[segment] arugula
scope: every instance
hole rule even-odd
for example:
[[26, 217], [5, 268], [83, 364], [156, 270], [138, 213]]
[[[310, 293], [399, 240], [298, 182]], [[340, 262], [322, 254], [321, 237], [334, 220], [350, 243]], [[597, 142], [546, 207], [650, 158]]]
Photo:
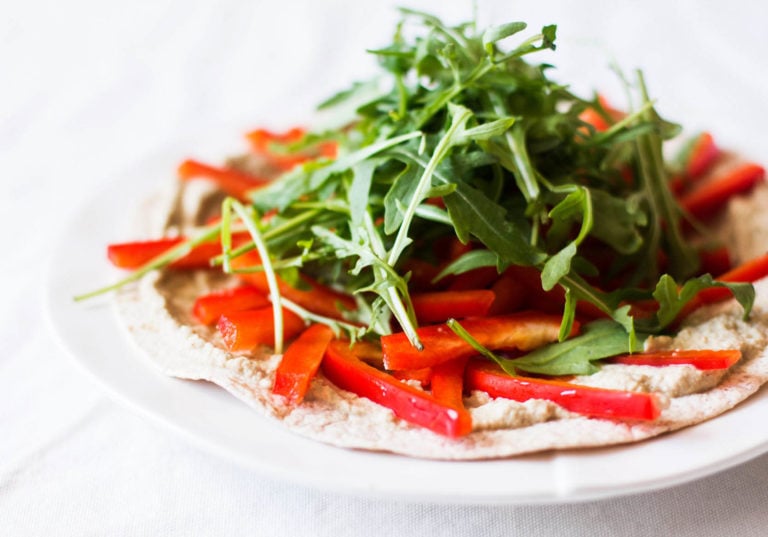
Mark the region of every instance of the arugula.
[[497, 364], [507, 373], [514, 376], [520, 371], [554, 376], [575, 375], [590, 375], [599, 369], [594, 362], [610, 357], [642, 350], [645, 334], [633, 342], [628, 341], [627, 334], [624, 328], [616, 322], [605, 320], [593, 322], [585, 326], [581, 334], [564, 342], [550, 344], [517, 358], [505, 358], [484, 347], [456, 320], [450, 319], [446, 323], [451, 330], [469, 344], [481, 355]]
[[551, 375], [587, 375], [595, 372], [599, 369], [593, 362], [616, 355], [636, 352], [642, 350], [646, 335], [642, 334], [632, 342], [628, 340], [626, 331], [622, 325], [612, 321], [596, 321], [585, 326], [581, 334], [564, 342], [547, 345], [518, 358], [507, 360], [507, 366], [532, 373]]
[[[383, 70], [375, 80], [357, 83], [324, 101], [320, 107], [337, 128], [312, 133], [290, 147], [296, 151], [325, 139], [338, 142], [339, 157], [305, 162], [252, 194], [253, 211], [278, 210], [278, 215], [253, 226], [255, 242], [232, 249], [229, 236], [230, 216], [198, 238], [153, 261], [141, 274], [173, 261], [193, 245], [221, 234], [225, 254], [215, 261], [228, 268], [230, 259], [257, 247], [270, 270], [297, 281], [298, 269], [356, 295], [370, 333], [382, 334], [390, 330], [392, 317], [416, 347], [420, 347], [405, 267], [411, 258], [432, 261], [430, 243], [449, 236], [472, 245], [471, 251], [443, 268], [436, 280], [489, 265], [501, 272], [513, 264], [540, 270], [542, 290], [563, 287], [565, 299], [560, 336], [563, 341], [571, 331], [578, 302], [588, 302], [611, 318], [610, 324], [593, 326], [575, 340], [564, 341], [518, 361], [528, 367], [585, 372], [603, 347], [635, 350], [645, 334], [665, 331], [698, 291], [721, 284], [706, 276], [695, 277], [699, 256], [680, 231], [681, 212], [668, 187], [668, 164], [663, 160], [662, 145], [681, 130], [658, 115], [641, 74], [625, 82], [630, 101], [626, 115], [615, 119], [596, 96], [583, 99], [549, 76], [553, 69], [549, 63], [531, 63], [529, 57], [556, 50], [557, 27], [551, 24], [528, 36], [526, 23], [515, 21], [479, 31], [473, 22], [452, 26], [427, 13], [404, 9], [390, 44], [370, 51]], [[639, 299], [656, 299], [660, 308], [652, 319], [635, 320], [627, 303]], [[748, 285], [728, 285], [748, 314], [755, 294]], [[609, 124], [602, 133], [581, 119], [586, 109], [597, 111]], [[244, 208], [231, 206], [246, 224], [251, 218]], [[660, 254], [670, 261], [664, 275], [659, 267]]]
[[[566, 298], [561, 333], [563, 340], [570, 331], [578, 301], [590, 302], [624, 328], [630, 346], [637, 342], [635, 321], [624, 301], [641, 293], [650, 298], [660, 275], [657, 259], [661, 250], [671, 259], [671, 278], [686, 278], [696, 271], [696, 253], [682, 237], [678, 223], [680, 212], [667, 187], [667, 173], [660, 146], [680, 129], [661, 118], [655, 110], [640, 73], [637, 78], [637, 108], [600, 133], [579, 118], [590, 106], [611, 119], [598, 99], [582, 99], [548, 77], [549, 64], [529, 64], [523, 57], [556, 48], [556, 25], [545, 26], [540, 33], [521, 39], [526, 23], [512, 22], [478, 32], [473, 24], [449, 26], [430, 14], [405, 9], [391, 44], [372, 51], [385, 72], [377, 83], [359, 83], [322, 103], [325, 113], [338, 113], [337, 124], [347, 125], [342, 136], [336, 131], [316, 135], [338, 140], [342, 153], [336, 161], [307, 164], [254, 194], [253, 203], [263, 210], [274, 207], [290, 213], [302, 204], [335, 200], [348, 205], [346, 220], [328, 219], [328, 226], [308, 221], [302, 231], [325, 247], [316, 264], [352, 275], [350, 290], [373, 301], [383, 301], [414, 345], [419, 346], [406, 280], [398, 270], [403, 260], [423, 254], [420, 237], [454, 236], [477, 245], [471, 252], [443, 269], [437, 279], [483, 266], [495, 266], [500, 272], [510, 265], [532, 266], [540, 270], [543, 290], [563, 286]], [[608, 293], [590, 283], [597, 270], [591, 257], [595, 254], [613, 259], [605, 274], [623, 276], [627, 286]], [[687, 291], [661, 308], [653, 330], [669, 326], [670, 311], [694, 296]], [[427, 203], [434, 197], [442, 200], [445, 211]], [[702, 279], [697, 289], [717, 284]], [[347, 106], [353, 100], [357, 105], [351, 117]], [[627, 182], [627, 172], [636, 178]]]

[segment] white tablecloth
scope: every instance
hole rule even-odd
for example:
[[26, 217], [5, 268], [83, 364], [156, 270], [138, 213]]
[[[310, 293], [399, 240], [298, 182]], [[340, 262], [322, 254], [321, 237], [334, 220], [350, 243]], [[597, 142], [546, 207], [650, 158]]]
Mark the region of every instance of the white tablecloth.
[[[587, 503], [535, 506], [452, 506], [352, 497], [269, 478], [212, 455], [112, 400], [57, 344], [45, 319], [41, 297], [48, 255], [62, 223], [96, 190], [137, 159], [170, 141], [225, 124], [241, 130], [258, 124], [285, 123], [305, 117], [318, 100], [373, 70], [363, 50], [386, 44], [396, 17], [392, 2], [297, 1], [289, 2], [173, 0], [137, 2], [57, 1], [33, 0], [0, 6], [0, 236], [4, 246], [0, 284], [0, 535], [346, 535], [707, 536], [762, 536], [768, 534], [768, 455], [698, 481], [663, 490]], [[550, 21], [560, 24], [560, 47], [555, 57], [563, 80], [579, 79], [578, 90], [597, 86], [620, 96], [606, 64], [615, 58], [626, 71], [641, 66], [663, 113], [690, 126], [710, 128], [722, 143], [768, 162], [768, 138], [762, 133], [768, 110], [763, 97], [768, 86], [768, 38], [763, 30], [768, 11], [760, 2], [506, 2], [479, 1], [481, 21], [528, 20], [534, 28]], [[470, 2], [418, 1], [410, 5], [435, 11], [454, 23], [471, 15]]]

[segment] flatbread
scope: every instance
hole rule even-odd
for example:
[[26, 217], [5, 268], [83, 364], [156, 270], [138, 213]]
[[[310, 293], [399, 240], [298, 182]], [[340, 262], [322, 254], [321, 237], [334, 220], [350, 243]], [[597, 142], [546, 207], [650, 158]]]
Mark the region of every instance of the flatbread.
[[[537, 416], [535, 421], [512, 428], [477, 430], [459, 439], [446, 438], [397, 418], [389, 409], [334, 386], [319, 373], [302, 405], [288, 407], [282, 398], [271, 394], [272, 380], [280, 357], [267, 355], [256, 357], [228, 353], [212, 329], [196, 325], [189, 316], [195, 296], [229, 284], [222, 276], [205, 271], [150, 274], [135, 285], [122, 288], [115, 301], [117, 312], [132, 339], [164, 374], [186, 379], [206, 380], [215, 383], [268, 418], [278, 421], [297, 434], [340, 447], [392, 452], [416, 457], [459, 460], [497, 458], [555, 449], [580, 448], [635, 442], [711, 419], [732, 408], [759, 390], [768, 380], [768, 279], [756, 283], [757, 299], [749, 322], [743, 322], [741, 308], [733, 300], [699, 310], [686, 321], [676, 338], [658, 344], [682, 348], [740, 348], [744, 358], [727, 373], [716, 387], [702, 392], [669, 399], [669, 405], [655, 422], [626, 422], [589, 418], [565, 412], [553, 403], [540, 401], [521, 403], [504, 401], [505, 411]], [[768, 219], [760, 208], [768, 206], [768, 187], [760, 187], [751, 197], [729, 204], [728, 224], [720, 230], [729, 243], [741, 249], [740, 257], [748, 258], [768, 251]], [[474, 413], [499, 401], [480, 398]]]

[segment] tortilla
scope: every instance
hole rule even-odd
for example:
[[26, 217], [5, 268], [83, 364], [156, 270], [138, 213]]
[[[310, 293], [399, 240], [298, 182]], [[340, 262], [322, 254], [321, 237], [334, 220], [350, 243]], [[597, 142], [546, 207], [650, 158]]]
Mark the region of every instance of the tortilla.
[[[537, 420], [510, 428], [475, 430], [465, 437], [454, 439], [441, 436], [397, 418], [389, 409], [336, 387], [318, 374], [303, 403], [295, 407], [287, 406], [282, 398], [271, 394], [272, 381], [280, 356], [252, 356], [236, 355], [225, 350], [214, 330], [195, 324], [190, 316], [191, 306], [196, 296], [227, 284], [225, 277], [207, 271], [169, 272], [149, 274], [135, 285], [123, 288], [117, 295], [117, 312], [135, 342], [164, 374], [185, 379], [207, 380], [220, 386], [265, 416], [279, 422], [297, 434], [340, 447], [392, 452], [416, 457], [459, 460], [497, 458], [555, 449], [581, 448], [631, 443], [706, 421], [732, 408], [759, 390], [768, 380], [768, 278], [756, 283], [757, 299], [748, 323], [743, 321], [741, 308], [733, 301], [700, 309], [685, 321], [679, 334], [673, 340], [659, 339], [655, 344], [672, 348], [740, 348], [744, 356], [713, 389], [669, 399], [669, 405], [655, 422], [622, 422], [584, 417], [566, 412], [553, 403], [538, 401], [511, 404], [525, 416], [538, 415]], [[740, 260], [764, 253], [768, 247], [768, 219], [759, 208], [768, 206], [768, 187], [761, 186], [750, 197], [732, 201], [720, 232], [736, 250]], [[480, 400], [479, 408], [499, 401]], [[153, 211], [164, 210], [162, 204], [155, 204]], [[144, 217], [143, 222], [159, 220]]]

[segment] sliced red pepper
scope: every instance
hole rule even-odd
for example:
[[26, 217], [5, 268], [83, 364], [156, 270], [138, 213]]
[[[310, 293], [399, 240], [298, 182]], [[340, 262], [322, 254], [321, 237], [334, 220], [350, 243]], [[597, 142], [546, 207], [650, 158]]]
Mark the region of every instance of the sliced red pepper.
[[360, 360], [350, 348], [349, 342], [335, 339], [328, 347], [321, 366], [324, 374], [336, 386], [371, 400], [392, 410], [396, 416], [411, 423], [421, 426], [441, 435], [456, 438], [467, 434], [472, 430], [471, 417], [467, 411], [443, 404], [428, 393], [399, 381], [390, 375], [371, 366]]
[[494, 301], [489, 311], [489, 315], [501, 315], [511, 313], [520, 310], [524, 305], [527, 291], [525, 285], [513, 275], [509, 273], [503, 273], [492, 286], [491, 289], [495, 297]]
[[697, 187], [688, 193], [681, 196], [679, 200], [681, 206], [691, 215], [701, 220], [706, 220], [724, 207], [728, 200], [736, 195], [747, 192], [765, 178], [765, 169], [757, 164], [747, 163], [739, 166]]
[[[345, 312], [356, 310], [357, 304], [353, 297], [330, 288], [306, 276], [301, 275], [302, 282], [306, 289], [300, 289], [289, 284], [279, 277], [277, 278], [279, 290], [282, 296], [308, 310], [317, 314], [337, 319], [342, 319]], [[252, 285], [267, 295], [271, 292], [264, 272], [254, 272], [252, 273], [239, 273], [238, 277], [243, 281]], [[232, 260], [232, 268], [240, 269], [260, 265], [261, 261], [257, 251], [254, 250]]]
[[[467, 319], [461, 322], [462, 327], [468, 332], [482, 345], [491, 350], [504, 349], [531, 350], [557, 340], [562, 319], [560, 316], [544, 314], [539, 312], [525, 311], [504, 316]], [[433, 366], [453, 359], [471, 356], [477, 353], [469, 344], [456, 334], [445, 324], [420, 327], [417, 333], [424, 347], [421, 351], [413, 347], [403, 332], [382, 336], [381, 340], [385, 366], [387, 370], [416, 369]], [[573, 333], [578, 333], [579, 323], [574, 323]]]
[[[137, 269], [181, 243], [187, 239], [181, 237], [174, 238], [118, 243], [108, 245], [107, 252], [108, 259], [115, 267], [127, 269]], [[210, 259], [221, 254], [221, 246], [217, 243], [212, 242], [201, 244], [195, 247], [185, 256], [172, 263], [171, 267], [179, 269], [187, 269], [206, 268], [210, 267]]]
[[610, 358], [607, 362], [628, 365], [642, 365], [657, 366], [680, 365], [691, 365], [701, 370], [714, 370], [727, 369], [739, 361], [741, 357], [741, 351], [737, 350], [674, 350], [672, 351], [660, 351], [629, 354]]
[[265, 129], [257, 129], [246, 134], [254, 150], [268, 159], [272, 165], [282, 170], [288, 170], [299, 164], [321, 157], [333, 159], [337, 157], [338, 145], [335, 141], [322, 141], [302, 153], [285, 154], [276, 152], [271, 149], [271, 144], [287, 145], [301, 141], [307, 132], [301, 128], [293, 128], [285, 132], [279, 133]]
[[270, 179], [247, 174], [233, 169], [212, 166], [195, 160], [191, 160], [182, 161], [178, 169], [178, 175], [180, 179], [185, 180], [196, 178], [204, 178], [213, 182], [223, 191], [228, 194], [241, 200], [249, 200], [248, 192], [261, 187], [270, 182]]
[[439, 401], [449, 406], [459, 409], [464, 409], [463, 396], [464, 374], [468, 358], [460, 358], [436, 365], [432, 368], [431, 383], [430, 383], [432, 395]]
[[293, 342], [289, 346], [283, 356], [277, 368], [272, 393], [286, 397], [291, 405], [299, 404], [304, 398], [311, 382], [315, 376], [329, 343], [334, 337], [333, 331], [327, 325], [315, 324], [307, 329]]
[[[610, 128], [611, 124], [603, 115], [594, 108], [591, 107], [586, 109], [580, 114], [579, 119], [593, 126], [598, 132], [602, 132]], [[602, 95], [598, 95], [598, 100], [600, 105], [613, 122], [620, 120], [624, 115], [621, 111], [614, 109]]]
[[[763, 278], [768, 276], [768, 254], [765, 254], [734, 268], [718, 277], [717, 281], [732, 283], [753, 283]], [[695, 299], [690, 303], [686, 310], [688, 312], [696, 307], [707, 304], [729, 299], [732, 295], [731, 291], [724, 287], [713, 287], [699, 292]]]
[[[227, 348], [231, 351], [249, 351], [261, 345], [270, 346], [274, 344], [275, 332], [273, 308], [271, 307], [228, 313], [221, 316], [218, 321], [217, 328]], [[305, 326], [303, 319], [287, 309], [283, 309], [283, 337], [287, 340], [296, 336], [304, 330]]]
[[701, 273], [708, 273], [714, 276], [722, 275], [731, 269], [731, 264], [730, 253], [727, 247], [722, 246], [714, 248], [699, 250], [700, 266]]
[[270, 305], [268, 298], [257, 288], [250, 286], [240, 286], [210, 293], [197, 298], [192, 309], [193, 316], [202, 324], [209, 325], [215, 323], [221, 315], [232, 312], [263, 308]]
[[402, 273], [409, 274], [408, 286], [411, 291], [418, 292], [425, 292], [437, 288], [432, 282], [441, 270], [435, 265], [419, 259], [413, 258], [404, 261], [402, 268]]
[[264, 152], [268, 150], [271, 143], [286, 144], [294, 143], [300, 141], [306, 134], [306, 130], [299, 127], [295, 127], [283, 132], [277, 132], [266, 129], [256, 129], [247, 133], [246, 137], [251, 143], [254, 148], [260, 152]]
[[[137, 269], [188, 239], [184, 237], [176, 237], [142, 241], [138, 241], [110, 244], [107, 248], [107, 257], [115, 267], [127, 269]], [[188, 269], [209, 268], [211, 259], [218, 256], [222, 253], [221, 245], [217, 240], [197, 245], [186, 255], [170, 264], [170, 267], [178, 269]], [[237, 246], [249, 240], [249, 235], [245, 233], [232, 234], [233, 246]]]
[[479, 289], [484, 289], [493, 283], [498, 277], [498, 273], [495, 267], [480, 267], [456, 275], [451, 277], [448, 289], [456, 291]]
[[704, 132], [699, 135], [692, 143], [685, 160], [684, 170], [670, 181], [670, 188], [674, 194], [679, 195], [709, 171], [720, 156], [721, 152], [710, 133]]
[[584, 122], [588, 124], [593, 126], [598, 132], [602, 132], [608, 129], [610, 125], [602, 115], [593, 108], [587, 108], [579, 115], [579, 119]]
[[[541, 274], [539, 270], [534, 267], [513, 266], [512, 265], [505, 271], [504, 276], [510, 276], [524, 286], [526, 292], [525, 305], [530, 309], [555, 314], [562, 312], [565, 304], [565, 290], [558, 285], [548, 291], [542, 290]], [[584, 301], [578, 301], [576, 307], [577, 312], [582, 318], [591, 319], [603, 318], [608, 316], [591, 303]]]
[[515, 376], [508, 375], [494, 363], [482, 360], [471, 360], [466, 369], [465, 380], [468, 389], [485, 391], [493, 397], [500, 397], [522, 402], [532, 399], [542, 399], [551, 401], [570, 411], [592, 417], [625, 420], [644, 420], [648, 421], [657, 419], [661, 413], [662, 407], [656, 394], [613, 390], [583, 386], [567, 382]]
[[699, 135], [692, 146], [690, 154], [687, 160], [685, 172], [689, 178], [697, 178], [705, 174], [711, 167], [720, 155], [720, 151], [710, 133], [704, 132]]
[[[127, 269], [137, 269], [153, 259], [161, 255], [184, 241], [183, 237], [176, 238], [166, 238], [154, 240], [125, 242], [126, 243], [116, 243], [108, 245], [107, 250], [107, 256], [109, 260], [115, 267]], [[206, 258], [204, 267], [209, 262]]]
[[411, 298], [413, 307], [418, 321], [424, 324], [443, 322], [451, 318], [462, 319], [468, 317], [486, 316], [495, 298], [494, 292], [487, 290], [467, 290], [465, 291], [441, 291], [425, 293], [412, 293]]
[[414, 381], [419, 383], [423, 389], [427, 389], [430, 385], [432, 377], [432, 368], [420, 368], [422, 369], [392, 371], [391, 373], [393, 377], [401, 381]]

